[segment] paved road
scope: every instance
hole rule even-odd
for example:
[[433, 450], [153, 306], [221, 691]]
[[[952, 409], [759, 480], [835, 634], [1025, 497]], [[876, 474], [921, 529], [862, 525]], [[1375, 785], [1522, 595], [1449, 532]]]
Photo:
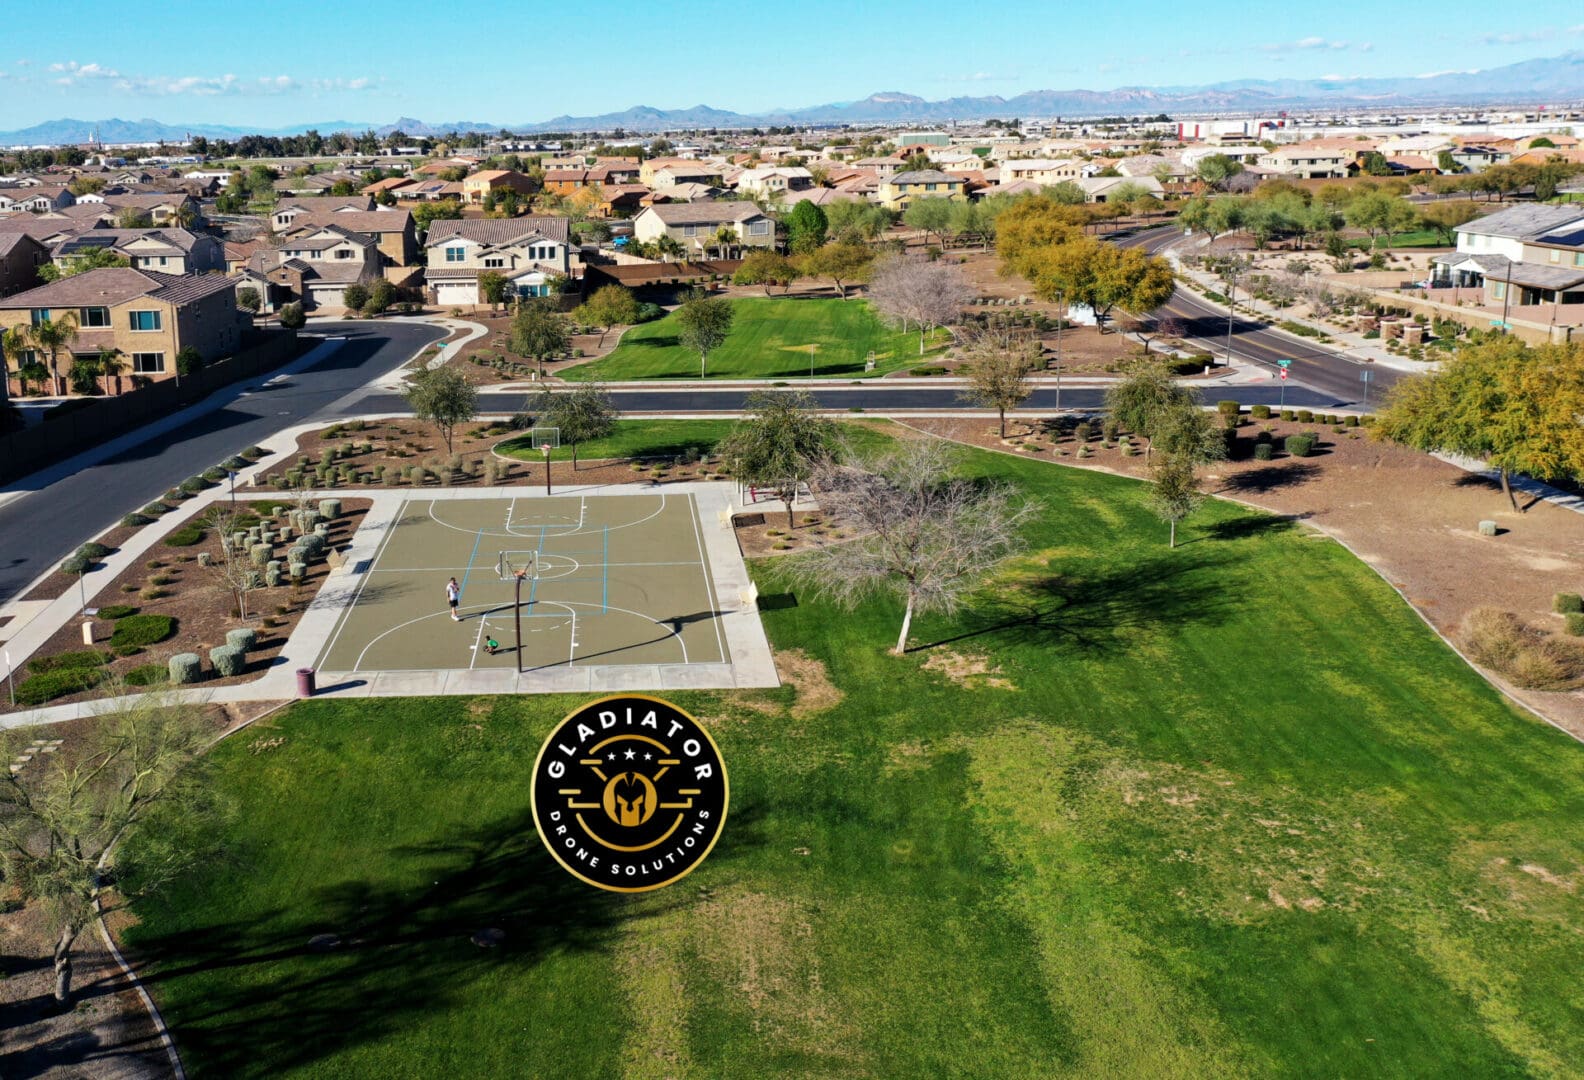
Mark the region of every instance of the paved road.
[[219, 391], [208, 400], [215, 408], [179, 427], [116, 456], [0, 506], [0, 602], [7, 601], [69, 551], [191, 475], [322, 410], [412, 358], [424, 345], [445, 335], [441, 329], [414, 323], [314, 323], [311, 333], [345, 337], [348, 341], [325, 361], [249, 393], [246, 383]]
[[[1274, 374], [1279, 359], [1292, 359], [1289, 382], [1296, 382], [1348, 404], [1362, 404], [1365, 388], [1360, 375], [1367, 370], [1372, 378], [1367, 388], [1370, 402], [1376, 402], [1389, 387], [1407, 375], [1392, 369], [1355, 360], [1340, 351], [1267, 329], [1261, 324], [1240, 316], [1233, 319], [1232, 354], [1267, 368]], [[1180, 287], [1170, 301], [1157, 311], [1183, 321], [1188, 336], [1200, 340], [1218, 359], [1224, 357], [1227, 338], [1227, 314]], [[1162, 226], [1117, 239], [1118, 245], [1139, 247], [1154, 254], [1182, 235], [1177, 226]]]

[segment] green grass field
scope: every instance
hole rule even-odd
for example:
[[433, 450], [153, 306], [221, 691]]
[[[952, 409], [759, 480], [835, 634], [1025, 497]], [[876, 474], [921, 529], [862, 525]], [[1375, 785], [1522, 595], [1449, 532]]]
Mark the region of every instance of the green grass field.
[[[674, 457], [689, 452], [712, 453], [738, 421], [731, 419], [719, 420], [617, 420], [611, 436], [581, 444], [578, 449], [579, 462], [603, 459], [637, 459]], [[523, 435], [500, 444], [494, 449], [518, 459], [531, 462], [543, 461], [543, 456], [531, 435]], [[869, 424], [843, 424], [847, 444], [860, 451], [878, 448], [884, 441]], [[551, 456], [552, 461], [571, 461], [572, 448], [564, 445], [553, 450]]]
[[[816, 377], [863, 377], [870, 352], [876, 357], [875, 376], [929, 361], [940, 352], [937, 344], [920, 356], [918, 333], [893, 331], [878, 320], [865, 301], [828, 298], [777, 298], [733, 299], [734, 322], [727, 340], [710, 355], [708, 376], [724, 378], [794, 378], [810, 376], [811, 344], [819, 347], [811, 356]], [[616, 349], [603, 358], [559, 372], [563, 378], [578, 380], [598, 379], [608, 381], [699, 377], [699, 355], [679, 345], [676, 318], [671, 315], [627, 330]]]
[[[1044, 502], [1028, 551], [962, 616], [920, 620], [912, 653], [889, 656], [900, 609], [881, 601], [848, 615], [779, 583], [774, 565], [757, 565], [768, 632], [796, 683], [776, 691], [674, 695], [712, 728], [731, 772], [732, 814], [712, 858], [675, 888], [622, 898], [583, 887], [545, 855], [529, 817], [527, 775], [544, 733], [581, 699], [520, 697], [308, 702], [262, 722], [218, 747], [219, 783], [236, 808], [229, 853], [161, 902], [142, 905], [127, 940], [153, 963], [152, 988], [196, 1076], [579, 1076], [1380, 1077], [1577, 1075], [1584, 1056], [1584, 1005], [1576, 979], [1584, 906], [1584, 747], [1513, 709], [1443, 646], [1387, 585], [1335, 543], [1232, 504], [1212, 503], [1189, 522], [1186, 544], [1170, 552], [1139, 483], [976, 451], [967, 468], [1015, 483]], [[468, 940], [483, 925], [506, 929], [506, 947], [484, 952]], [[344, 947], [316, 953], [308, 939], [338, 933]]]

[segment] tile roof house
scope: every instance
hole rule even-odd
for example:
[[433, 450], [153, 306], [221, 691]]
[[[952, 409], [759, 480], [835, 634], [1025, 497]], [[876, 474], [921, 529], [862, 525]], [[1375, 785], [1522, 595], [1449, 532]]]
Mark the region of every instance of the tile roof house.
[[437, 220], [432, 223], [425, 240], [427, 259], [425, 278], [431, 299], [438, 304], [475, 306], [486, 302], [479, 292], [478, 278], [490, 271], [505, 276], [514, 295], [525, 297], [551, 295], [555, 278], [568, 276], [573, 270], [569, 217], [541, 215], [527, 217]]
[[346, 310], [342, 293], [352, 283], [368, 285], [381, 276], [383, 258], [375, 238], [336, 224], [302, 228], [283, 238], [279, 247], [264, 246], [254, 251], [246, 263], [230, 280], [235, 288], [252, 287], [260, 291], [264, 311], [272, 311], [287, 302], [301, 302], [307, 311], [338, 312]]
[[336, 226], [374, 238], [387, 266], [410, 266], [417, 260], [416, 228], [411, 212], [405, 209], [362, 210], [346, 207], [335, 209], [316, 210], [294, 214], [289, 227], [279, 231], [287, 240], [305, 230], [312, 230], [328, 226]]
[[1432, 283], [1437, 287], [1483, 289], [1485, 303], [1515, 306], [1584, 304], [1584, 205], [1519, 204], [1456, 227], [1457, 252], [1432, 257]]
[[486, 170], [470, 174], [461, 181], [464, 202], [473, 205], [481, 205], [488, 194], [511, 190], [522, 196], [532, 194], [535, 189], [534, 182], [527, 176], [515, 170]]
[[40, 185], [16, 189], [0, 190], [0, 213], [37, 213], [63, 209], [75, 203], [75, 196], [65, 186]]
[[921, 198], [947, 198], [960, 201], [966, 198], [964, 179], [959, 175], [954, 175], [938, 170], [915, 170], [895, 173], [885, 179], [880, 185], [878, 195], [880, 203], [890, 210], [905, 211], [914, 200]]
[[38, 285], [38, 269], [50, 261], [50, 250], [48, 246], [24, 230], [0, 231], [0, 296], [6, 296]]
[[224, 269], [222, 242], [206, 234], [197, 234], [185, 229], [168, 227], [152, 229], [86, 229], [53, 245], [52, 258], [56, 265], [65, 268], [72, 262], [95, 250], [111, 250], [128, 259], [134, 268], [175, 275], [218, 272]]
[[718, 248], [720, 231], [727, 230], [736, 236], [734, 247], [773, 248], [775, 244], [775, 222], [752, 203], [739, 201], [701, 202], [657, 204], [644, 208], [633, 218], [634, 236], [640, 242], [653, 243], [665, 235], [680, 244], [686, 257], [696, 258]]
[[[186, 347], [196, 348], [207, 363], [223, 359], [237, 350], [247, 318], [237, 311], [232, 281], [220, 275], [174, 276], [130, 268], [103, 268], [88, 271], [0, 299], [0, 333], [13, 326], [33, 323], [46, 318], [57, 321], [68, 311], [76, 317], [78, 333], [70, 348], [73, 355], [95, 356], [101, 347], [121, 350], [129, 359], [133, 376], [157, 380], [174, 376], [176, 354]], [[26, 355], [10, 358], [13, 365], [34, 360], [49, 364], [48, 355]], [[63, 356], [58, 359], [57, 373], [63, 377], [70, 360]]]

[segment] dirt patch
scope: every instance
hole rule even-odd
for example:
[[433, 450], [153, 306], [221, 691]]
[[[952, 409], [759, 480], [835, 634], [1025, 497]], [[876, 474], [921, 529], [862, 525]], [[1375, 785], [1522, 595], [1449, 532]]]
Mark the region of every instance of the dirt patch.
[[[203, 658], [206, 675], [199, 687], [235, 684], [258, 679], [276, 663], [285, 644], [331, 570], [325, 559], [311, 564], [302, 584], [260, 588], [248, 594], [249, 619], [235, 617], [235, 601], [216, 568], [199, 566], [198, 555], [206, 552], [216, 567], [222, 562], [218, 532], [208, 527], [200, 543], [176, 548], [160, 541], [101, 591], [95, 603], [101, 608], [113, 605], [135, 606], [138, 614], [168, 615], [176, 618], [176, 636], [130, 655], [116, 657], [103, 667], [108, 676], [104, 685], [113, 685], [138, 668], [165, 664], [175, 653], [192, 652]], [[208, 649], [225, 644], [226, 631], [245, 626], [254, 628], [259, 638], [248, 654], [248, 668], [242, 675], [223, 678], [214, 677]], [[332, 549], [346, 547], [371, 505], [368, 500], [343, 499], [341, 516], [330, 522], [328, 543]], [[80, 623], [75, 618], [52, 635], [31, 659], [36, 660], [85, 649]], [[95, 648], [108, 653], [114, 623], [96, 619]], [[55, 698], [46, 704], [50, 706], [91, 699], [102, 694], [100, 689]], [[171, 524], [158, 522], [146, 528], [172, 532]], [[14, 711], [6, 700], [0, 700], [0, 713]], [[276, 543], [276, 557], [283, 557], [285, 545]], [[278, 505], [293, 506], [288, 499]]]
[[[1495, 483], [1428, 455], [1375, 440], [1366, 429], [1277, 420], [1252, 421], [1245, 417], [1234, 458], [1205, 470], [1203, 490], [1293, 518], [1343, 542], [1393, 584], [1438, 631], [1451, 638], [1468, 612], [1485, 605], [1513, 612], [1534, 626], [1559, 631], [1563, 619], [1551, 611], [1555, 592], [1579, 592], [1584, 585], [1584, 516], [1542, 501], [1515, 512]], [[1043, 425], [1024, 441], [1039, 448], [1009, 450], [981, 418], [935, 418], [905, 421], [915, 428], [987, 449], [1140, 478], [1149, 476], [1141, 440], [1135, 440], [1131, 456], [1117, 444], [1102, 446], [1098, 421], [1082, 459], [1070, 425]], [[1551, 693], [1516, 689], [1494, 679], [1504, 691], [1579, 737], [1584, 737], [1584, 692]], [[1266, 428], [1279, 449], [1285, 435], [1316, 431], [1322, 439], [1311, 457], [1297, 458], [1278, 453], [1271, 462], [1252, 459], [1253, 439]], [[1502, 531], [1497, 537], [1480, 536], [1477, 524], [1493, 519]], [[1194, 517], [1179, 527], [1179, 538], [1195, 536]]]
[[994, 689], [1015, 690], [1016, 686], [1011, 680], [1004, 677], [1000, 667], [992, 664], [987, 656], [941, 649], [931, 651], [930, 657], [923, 665], [924, 670], [940, 674], [959, 686], [970, 689], [990, 688]]
[[832, 683], [823, 662], [797, 649], [774, 652], [775, 669], [782, 683], [794, 686], [796, 698], [791, 710], [792, 716], [801, 719], [835, 708], [844, 698], [843, 692]]

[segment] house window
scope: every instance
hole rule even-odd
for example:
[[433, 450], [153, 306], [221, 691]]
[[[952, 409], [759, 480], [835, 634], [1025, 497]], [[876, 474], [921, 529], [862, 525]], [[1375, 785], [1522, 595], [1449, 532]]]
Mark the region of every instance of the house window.
[[749, 230], [750, 235], [759, 236], [766, 235], [770, 230], [769, 222], [759, 221], [750, 223]]
[[484, 267], [492, 269], [501, 268], [505, 268], [505, 259], [502, 257], [488, 257], [484, 259]]
[[1505, 298], [1507, 289], [1505, 282], [1495, 282], [1493, 285], [1493, 295], [1494, 299], [1500, 300]]
[[938, 186], [934, 183], [927, 183], [924, 188], [928, 191], [935, 191]]
[[163, 374], [165, 370], [164, 352], [134, 352], [132, 356], [132, 372], [138, 374]]
[[162, 256], [158, 258], [158, 264], [163, 267], [167, 265], [167, 257]]
[[683, 227], [683, 236], [689, 238], [698, 236], [699, 231], [699, 226], [688, 225]]
[[1584, 251], [1576, 252], [1573, 256], [1573, 265], [1577, 267], [1584, 267]]
[[79, 310], [79, 323], [84, 328], [107, 328], [111, 326], [109, 309], [105, 307], [88, 307]]
[[461, 262], [465, 261], [466, 255], [466, 249], [463, 247], [447, 247], [445, 250], [445, 262]]
[[343, 248], [336, 250], [335, 255], [336, 259], [351, 259], [355, 253], [350, 250]]
[[133, 311], [129, 313], [130, 321], [130, 328], [134, 331], [158, 331], [162, 329], [161, 311], [156, 310], [147, 311]]
[[31, 323], [32, 327], [37, 327], [50, 319], [50, 309], [32, 309], [30, 313]]

